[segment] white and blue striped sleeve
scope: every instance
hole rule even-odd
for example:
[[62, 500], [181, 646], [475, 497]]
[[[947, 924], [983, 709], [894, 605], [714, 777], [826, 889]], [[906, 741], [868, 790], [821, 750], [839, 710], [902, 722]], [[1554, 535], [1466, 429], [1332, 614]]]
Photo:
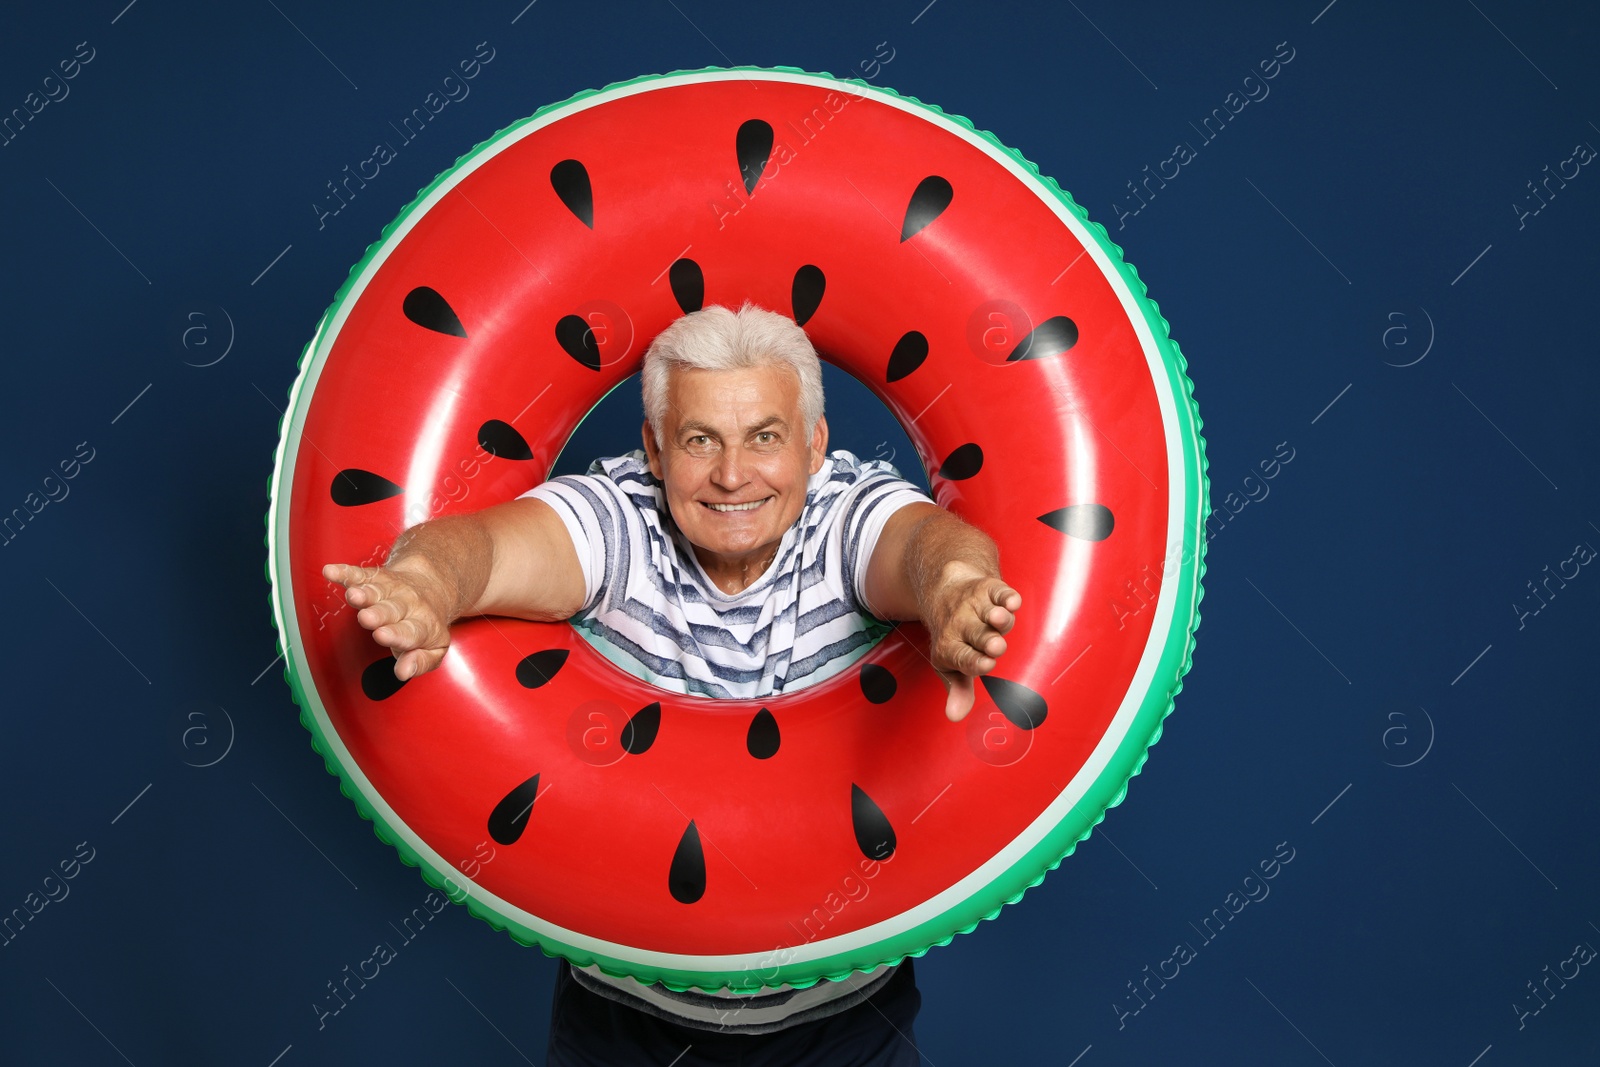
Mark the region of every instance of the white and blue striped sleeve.
[[540, 499], [549, 505], [561, 519], [570, 536], [583, 573], [585, 596], [581, 611], [587, 611], [596, 604], [606, 582], [609, 560], [617, 559], [620, 524], [627, 521], [621, 510], [621, 502], [615, 484], [603, 475], [564, 475], [545, 482], [523, 493], [518, 497]]
[[929, 496], [914, 484], [904, 479], [894, 467], [885, 461], [873, 460], [859, 463], [857, 481], [844, 490], [838, 503], [843, 540], [843, 566], [850, 593], [861, 611], [880, 619], [865, 597], [865, 583], [869, 565], [884, 526], [893, 513], [908, 504], [932, 502]]

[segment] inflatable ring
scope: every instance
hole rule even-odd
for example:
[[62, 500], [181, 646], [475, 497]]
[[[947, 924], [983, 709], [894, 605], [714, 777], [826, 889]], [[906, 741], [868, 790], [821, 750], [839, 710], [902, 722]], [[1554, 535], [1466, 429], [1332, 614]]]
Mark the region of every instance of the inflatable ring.
[[[515, 939], [577, 963], [681, 990], [811, 984], [920, 954], [991, 917], [1051, 871], [1126, 793], [1182, 684], [1198, 619], [1206, 490], [1203, 444], [1184, 361], [1142, 283], [1100, 226], [1029, 162], [965, 120], [882, 88], [789, 69], [731, 68], [647, 77], [580, 94], [496, 133], [427, 186], [357, 263], [307, 346], [281, 431], [268, 516], [268, 569], [290, 685], [316, 749], [378, 834], [433, 885]], [[971, 716], [951, 724], [920, 625], [899, 625], [847, 670], [814, 686], [759, 702], [679, 696], [653, 687], [607, 660], [569, 625], [483, 617], [459, 621], [442, 667], [405, 684], [320, 569], [326, 562], [377, 562], [406, 525], [511, 499], [542, 480], [579, 420], [637, 369], [647, 341], [685, 311], [746, 300], [794, 316], [824, 357], [868, 385], [909, 432], [938, 502], [989, 531], [1024, 606], [996, 673], [983, 677]]]

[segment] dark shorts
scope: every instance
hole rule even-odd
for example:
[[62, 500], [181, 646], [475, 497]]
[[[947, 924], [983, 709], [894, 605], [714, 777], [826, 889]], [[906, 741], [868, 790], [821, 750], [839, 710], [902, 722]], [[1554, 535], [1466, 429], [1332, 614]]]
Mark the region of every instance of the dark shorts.
[[800, 1067], [805, 1064], [832, 1067], [915, 1067], [920, 1061], [912, 1025], [921, 1005], [911, 958], [907, 958], [888, 982], [867, 1000], [841, 1012], [775, 1032], [757, 1035], [722, 1033], [675, 1024], [615, 1002], [588, 990], [572, 978], [567, 962], [559, 961], [547, 1058], [548, 1067], [607, 1067], [638, 1064], [656, 1067], [700, 1067], [704, 1065], [738, 1065], [742, 1067]]

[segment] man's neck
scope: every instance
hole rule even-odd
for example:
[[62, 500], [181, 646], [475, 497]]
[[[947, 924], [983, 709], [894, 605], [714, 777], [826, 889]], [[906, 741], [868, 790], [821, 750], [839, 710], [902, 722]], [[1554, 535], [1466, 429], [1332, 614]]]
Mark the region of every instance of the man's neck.
[[694, 551], [703, 569], [716, 587], [722, 592], [730, 595], [742, 592], [759, 579], [772, 564], [777, 552], [776, 546], [759, 561], [748, 557], [734, 564], [720, 564], [708, 558], [708, 554], [695, 545]]

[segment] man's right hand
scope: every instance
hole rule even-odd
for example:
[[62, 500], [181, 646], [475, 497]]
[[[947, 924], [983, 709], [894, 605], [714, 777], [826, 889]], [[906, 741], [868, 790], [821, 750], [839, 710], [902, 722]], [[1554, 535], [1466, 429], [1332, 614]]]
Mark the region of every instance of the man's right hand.
[[475, 513], [446, 516], [410, 527], [396, 539], [382, 568], [329, 563], [321, 570], [324, 577], [345, 587], [345, 600], [358, 610], [357, 618], [377, 643], [390, 649], [396, 658], [394, 677], [405, 682], [439, 666], [450, 644], [449, 625], [461, 617], [496, 614], [544, 622], [567, 620], [581, 608], [585, 595], [585, 578], [573, 542], [562, 519], [548, 503], [533, 497], [494, 504]]
[[438, 667], [450, 643], [449, 627], [456, 598], [448, 583], [423, 562], [405, 559], [394, 567], [368, 567], [330, 563], [321, 570], [324, 577], [345, 587], [345, 600], [358, 610], [356, 618], [378, 644], [390, 648], [397, 660], [394, 670], [396, 678], [404, 682]]

